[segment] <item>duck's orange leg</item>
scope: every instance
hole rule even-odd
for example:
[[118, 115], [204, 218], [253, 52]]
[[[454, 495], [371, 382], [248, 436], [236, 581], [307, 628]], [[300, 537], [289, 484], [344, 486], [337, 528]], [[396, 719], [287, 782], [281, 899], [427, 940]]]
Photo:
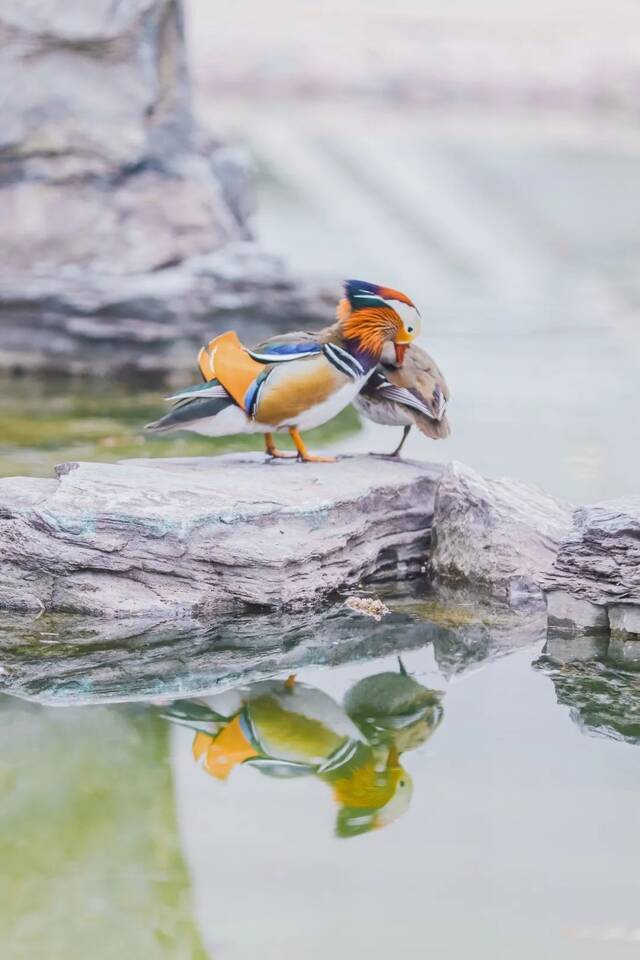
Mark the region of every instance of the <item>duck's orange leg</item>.
[[265, 443], [265, 450], [268, 456], [275, 458], [295, 458], [297, 454], [290, 452], [285, 452], [278, 450], [274, 442], [272, 433], [264, 433]]
[[336, 457], [326, 457], [313, 455], [309, 454], [302, 438], [297, 428], [292, 427], [288, 430], [290, 434], [298, 452], [299, 458], [304, 462], [336, 462]]

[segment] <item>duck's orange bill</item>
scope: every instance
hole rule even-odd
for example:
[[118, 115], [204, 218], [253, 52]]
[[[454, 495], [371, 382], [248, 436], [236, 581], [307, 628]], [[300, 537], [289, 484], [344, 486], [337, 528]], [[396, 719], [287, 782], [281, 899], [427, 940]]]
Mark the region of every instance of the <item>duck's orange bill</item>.
[[403, 363], [408, 344], [404, 343], [395, 342], [394, 344], [397, 363], [400, 367]]
[[264, 371], [264, 365], [252, 359], [240, 342], [236, 333], [230, 331], [210, 341], [205, 350], [201, 350], [199, 356], [200, 369], [207, 381], [216, 378], [233, 398], [240, 407], [244, 408], [247, 390], [259, 374]]

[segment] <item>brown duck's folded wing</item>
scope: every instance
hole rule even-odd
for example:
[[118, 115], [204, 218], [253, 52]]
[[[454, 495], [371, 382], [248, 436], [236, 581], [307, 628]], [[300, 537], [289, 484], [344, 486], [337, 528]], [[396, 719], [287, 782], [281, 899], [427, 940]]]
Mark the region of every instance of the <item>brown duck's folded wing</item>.
[[450, 393], [447, 383], [436, 361], [424, 349], [412, 344], [405, 356], [404, 366], [394, 369], [399, 378], [397, 382], [404, 386], [413, 387], [426, 397], [430, 394], [434, 386], [438, 387], [446, 402], [450, 398]]
[[[419, 347], [413, 345], [407, 352], [403, 366], [394, 368], [384, 367], [384, 374], [393, 386], [408, 393], [410, 397], [415, 399], [415, 403], [405, 396], [404, 403], [414, 416], [415, 423], [422, 432], [433, 438], [443, 438], [449, 435], [450, 429], [445, 410], [450, 396], [450, 392], [445, 379], [437, 364], [429, 354]], [[395, 396], [397, 402], [403, 402], [400, 396]]]

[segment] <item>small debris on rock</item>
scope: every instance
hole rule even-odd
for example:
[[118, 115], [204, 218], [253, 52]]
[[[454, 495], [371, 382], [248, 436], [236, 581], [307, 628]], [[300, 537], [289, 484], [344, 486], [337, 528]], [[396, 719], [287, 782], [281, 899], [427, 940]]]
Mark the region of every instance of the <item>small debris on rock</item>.
[[385, 615], [391, 612], [389, 608], [380, 600], [376, 598], [350, 596], [345, 601], [345, 606], [358, 613], [371, 617], [379, 622]]

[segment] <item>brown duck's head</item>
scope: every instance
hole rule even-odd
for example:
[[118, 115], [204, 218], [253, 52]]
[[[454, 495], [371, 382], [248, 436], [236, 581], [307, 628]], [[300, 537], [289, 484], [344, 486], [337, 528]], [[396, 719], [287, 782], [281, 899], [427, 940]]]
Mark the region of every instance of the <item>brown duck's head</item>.
[[355, 341], [359, 349], [379, 359], [386, 341], [394, 344], [397, 364], [402, 364], [407, 347], [420, 333], [420, 314], [411, 300], [398, 290], [363, 281], [347, 280], [344, 286], [346, 295], [338, 302], [337, 315], [342, 334], [346, 340]]
[[413, 791], [413, 781], [408, 772], [402, 767], [397, 750], [392, 746], [388, 752], [387, 762], [382, 769], [375, 764], [375, 754], [371, 752], [371, 762], [353, 772], [350, 778], [336, 784], [335, 798], [340, 804], [336, 821], [336, 835], [341, 838], [348, 838], [382, 828], [392, 823], [407, 812], [411, 802]]

